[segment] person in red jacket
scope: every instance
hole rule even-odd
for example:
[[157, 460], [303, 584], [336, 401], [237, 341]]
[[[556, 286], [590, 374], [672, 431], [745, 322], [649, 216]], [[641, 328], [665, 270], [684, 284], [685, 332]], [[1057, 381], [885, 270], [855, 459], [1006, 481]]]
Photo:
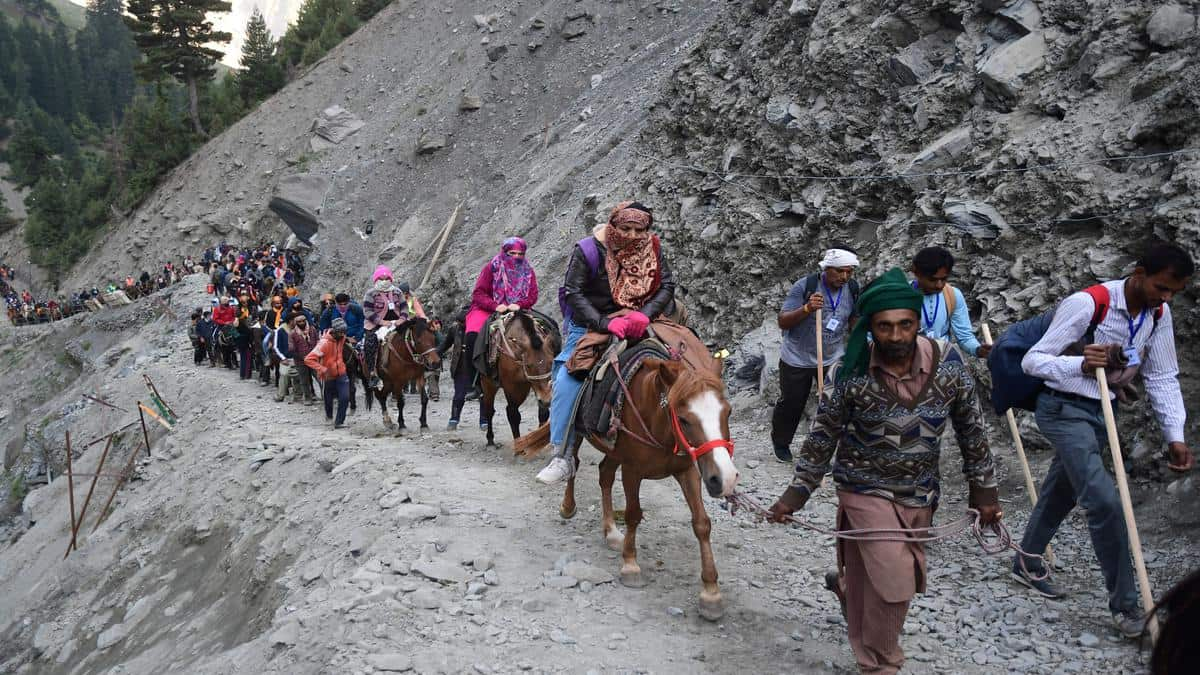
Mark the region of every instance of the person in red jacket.
[[222, 296], [220, 304], [213, 310], [213, 322], [220, 328], [227, 326], [232, 325], [236, 322], [236, 311], [232, 304], [232, 300], [227, 296]]

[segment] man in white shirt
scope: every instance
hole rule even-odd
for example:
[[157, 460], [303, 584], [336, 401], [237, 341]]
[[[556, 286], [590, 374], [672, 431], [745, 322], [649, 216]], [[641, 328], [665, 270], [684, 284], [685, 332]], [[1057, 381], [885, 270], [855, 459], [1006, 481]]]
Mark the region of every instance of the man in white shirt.
[[[1020, 546], [1024, 551], [1043, 551], [1066, 516], [1077, 504], [1085, 509], [1093, 547], [1101, 567], [1109, 595], [1109, 607], [1119, 632], [1130, 638], [1140, 635], [1145, 624], [1130, 558], [1128, 538], [1117, 489], [1102, 460], [1107, 435], [1102, 416], [1095, 368], [1103, 367], [1112, 386], [1125, 386], [1139, 371], [1168, 446], [1168, 467], [1183, 473], [1194, 467], [1194, 457], [1184, 440], [1185, 409], [1178, 380], [1178, 368], [1169, 301], [1188, 284], [1196, 266], [1187, 252], [1172, 244], [1154, 244], [1141, 256], [1130, 278], [1105, 283], [1110, 305], [1090, 340], [1087, 336], [1098, 302], [1087, 292], [1074, 293], [1060, 304], [1047, 331], [1022, 359], [1024, 373], [1044, 380], [1047, 388], [1037, 400], [1036, 424], [1056, 450]], [[1064, 595], [1047, 579], [1033, 579], [1043, 571], [1027, 560], [1028, 573], [1014, 560], [1013, 579], [1049, 598]], [[1082, 340], [1082, 355], [1065, 354]]]

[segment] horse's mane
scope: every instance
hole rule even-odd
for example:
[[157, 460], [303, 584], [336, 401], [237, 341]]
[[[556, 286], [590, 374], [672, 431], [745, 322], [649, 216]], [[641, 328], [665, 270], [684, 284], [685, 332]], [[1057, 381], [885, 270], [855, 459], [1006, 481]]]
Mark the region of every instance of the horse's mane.
[[685, 364], [683, 372], [671, 388], [669, 394], [669, 402], [671, 406], [676, 406], [682, 402], [692, 399], [705, 391], [711, 390], [723, 397], [724, 393], [724, 383], [718, 375], [709, 371], [692, 369]]
[[529, 337], [531, 348], [536, 351], [543, 350], [544, 342], [540, 335], [534, 320], [531, 315], [525, 312], [519, 312], [515, 315]]
[[406, 336], [410, 335], [415, 340], [420, 338], [428, 329], [428, 323], [426, 319], [418, 317], [414, 317], [405, 322], [398, 333], [402, 336]]

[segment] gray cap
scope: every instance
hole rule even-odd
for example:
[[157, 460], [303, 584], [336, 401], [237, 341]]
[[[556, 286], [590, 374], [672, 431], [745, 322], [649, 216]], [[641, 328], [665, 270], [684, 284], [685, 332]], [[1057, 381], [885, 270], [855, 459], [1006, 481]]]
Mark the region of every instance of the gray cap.
[[331, 324], [331, 330], [334, 332], [338, 332], [343, 333], [347, 332], [347, 325], [344, 319], [340, 318], [334, 318]]
[[410, 285], [406, 281], [401, 281], [394, 284], [397, 289], [404, 293], [410, 293], [411, 289]]

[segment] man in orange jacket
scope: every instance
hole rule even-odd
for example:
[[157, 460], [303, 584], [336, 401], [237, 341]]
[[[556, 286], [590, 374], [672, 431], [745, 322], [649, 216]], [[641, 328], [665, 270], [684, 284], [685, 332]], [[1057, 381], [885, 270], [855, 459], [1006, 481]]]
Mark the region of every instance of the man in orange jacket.
[[[343, 358], [347, 327], [346, 322], [340, 318], [333, 321], [330, 329], [323, 334], [317, 344], [304, 359], [305, 365], [309, 367], [323, 383], [323, 398], [327, 420], [334, 420], [333, 429], [344, 429], [346, 413], [349, 403], [349, 380]], [[333, 400], [336, 395], [338, 403], [336, 418], [334, 417]]]

